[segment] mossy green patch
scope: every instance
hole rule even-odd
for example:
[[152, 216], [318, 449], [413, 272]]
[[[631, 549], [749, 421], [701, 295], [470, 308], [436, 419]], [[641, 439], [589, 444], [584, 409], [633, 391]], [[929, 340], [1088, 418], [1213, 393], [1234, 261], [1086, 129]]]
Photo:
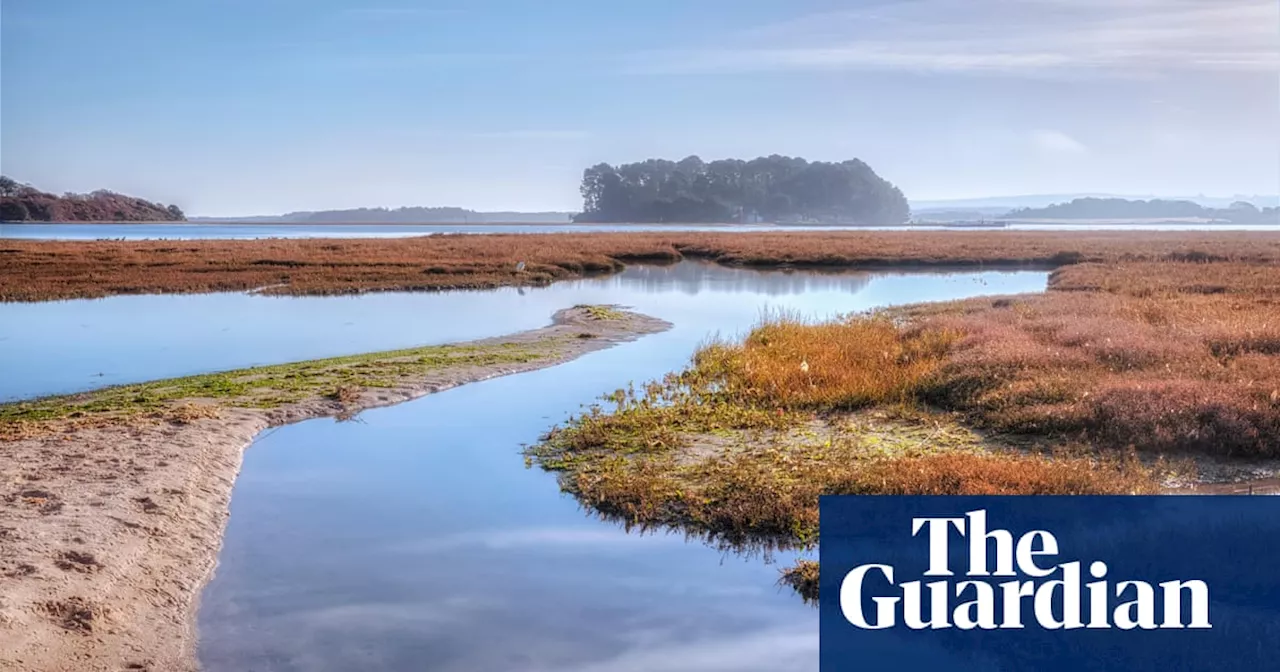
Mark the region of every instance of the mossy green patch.
[[394, 387], [417, 376], [444, 369], [534, 362], [554, 355], [554, 350], [545, 343], [523, 343], [505, 342], [491, 345], [441, 345], [363, 354], [244, 369], [119, 386], [80, 394], [57, 396], [0, 405], [0, 435], [15, 435], [18, 427], [69, 419], [84, 419], [133, 416], [150, 413], [162, 413], [177, 402], [196, 399], [213, 401], [221, 405], [247, 408], [268, 409], [318, 396], [328, 396], [340, 388]]
[[590, 319], [597, 320], [614, 320], [624, 318], [624, 313], [612, 306], [604, 305], [577, 304], [574, 308], [584, 311]]

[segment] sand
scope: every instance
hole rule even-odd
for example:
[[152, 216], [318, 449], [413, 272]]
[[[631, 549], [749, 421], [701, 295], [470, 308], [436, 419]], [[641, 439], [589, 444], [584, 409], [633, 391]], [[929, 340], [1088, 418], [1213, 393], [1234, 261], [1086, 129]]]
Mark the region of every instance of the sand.
[[185, 422], [122, 423], [100, 427], [68, 426], [62, 431], [0, 444], [0, 670], [50, 671], [143, 670], [164, 671], [197, 670], [195, 618], [199, 593], [215, 569], [233, 486], [245, 449], [263, 429], [317, 417], [349, 415], [367, 408], [390, 405], [471, 382], [550, 366], [670, 327], [666, 322], [630, 312], [603, 321], [583, 307], [558, 312], [551, 327], [471, 343], [517, 342], [551, 349], [553, 356], [526, 363], [443, 368], [398, 387], [367, 390], [344, 402], [317, 397], [270, 410], [226, 408], [216, 417], [197, 417]]

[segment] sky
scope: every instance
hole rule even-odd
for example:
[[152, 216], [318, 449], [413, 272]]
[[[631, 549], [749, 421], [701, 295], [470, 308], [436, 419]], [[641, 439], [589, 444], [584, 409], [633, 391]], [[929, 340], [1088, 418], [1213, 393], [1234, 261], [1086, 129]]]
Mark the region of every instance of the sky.
[[1269, 0], [659, 0], [629, 3], [579, 0], [4, 0], [0, 8], [0, 171], [51, 192], [110, 189], [181, 206], [191, 215], [228, 216], [368, 206], [449, 205], [485, 210], [577, 210], [582, 169], [592, 164], [699, 155], [705, 159], [782, 154], [821, 160], [862, 159], [915, 200], [1074, 192], [1174, 195], [1273, 194], [1280, 190], [1280, 2]]

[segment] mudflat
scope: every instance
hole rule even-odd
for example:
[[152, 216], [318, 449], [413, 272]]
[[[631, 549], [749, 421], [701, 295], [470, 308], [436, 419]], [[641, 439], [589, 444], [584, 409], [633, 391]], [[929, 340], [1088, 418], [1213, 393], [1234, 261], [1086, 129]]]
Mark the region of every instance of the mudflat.
[[661, 320], [607, 306], [579, 306], [557, 312], [551, 327], [459, 344], [336, 358], [135, 385], [0, 406], [0, 634], [0, 668], [37, 671], [124, 670], [197, 670], [194, 621], [199, 592], [214, 570], [242, 452], [262, 429], [319, 417], [348, 417], [364, 409], [393, 404], [471, 382], [546, 367], [671, 327]]

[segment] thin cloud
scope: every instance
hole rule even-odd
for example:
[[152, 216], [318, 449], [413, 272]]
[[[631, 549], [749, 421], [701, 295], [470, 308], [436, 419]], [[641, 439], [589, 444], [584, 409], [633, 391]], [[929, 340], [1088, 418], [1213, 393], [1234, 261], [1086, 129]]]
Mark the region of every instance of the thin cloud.
[[1082, 143], [1064, 132], [1053, 130], [1039, 130], [1032, 133], [1032, 142], [1040, 150], [1046, 153], [1060, 155], [1083, 155], [1089, 152], [1088, 148]]
[[868, 70], [892, 70], [981, 74], [1052, 75], [1072, 71], [1132, 75], [1186, 71], [1273, 73], [1280, 67], [1280, 41], [1275, 38], [1280, 6], [1272, 0], [922, 0], [915, 2], [878, 5], [859, 10], [811, 15], [751, 30], [734, 37], [731, 45], [690, 50], [635, 54], [629, 61], [629, 71], [672, 74]]

